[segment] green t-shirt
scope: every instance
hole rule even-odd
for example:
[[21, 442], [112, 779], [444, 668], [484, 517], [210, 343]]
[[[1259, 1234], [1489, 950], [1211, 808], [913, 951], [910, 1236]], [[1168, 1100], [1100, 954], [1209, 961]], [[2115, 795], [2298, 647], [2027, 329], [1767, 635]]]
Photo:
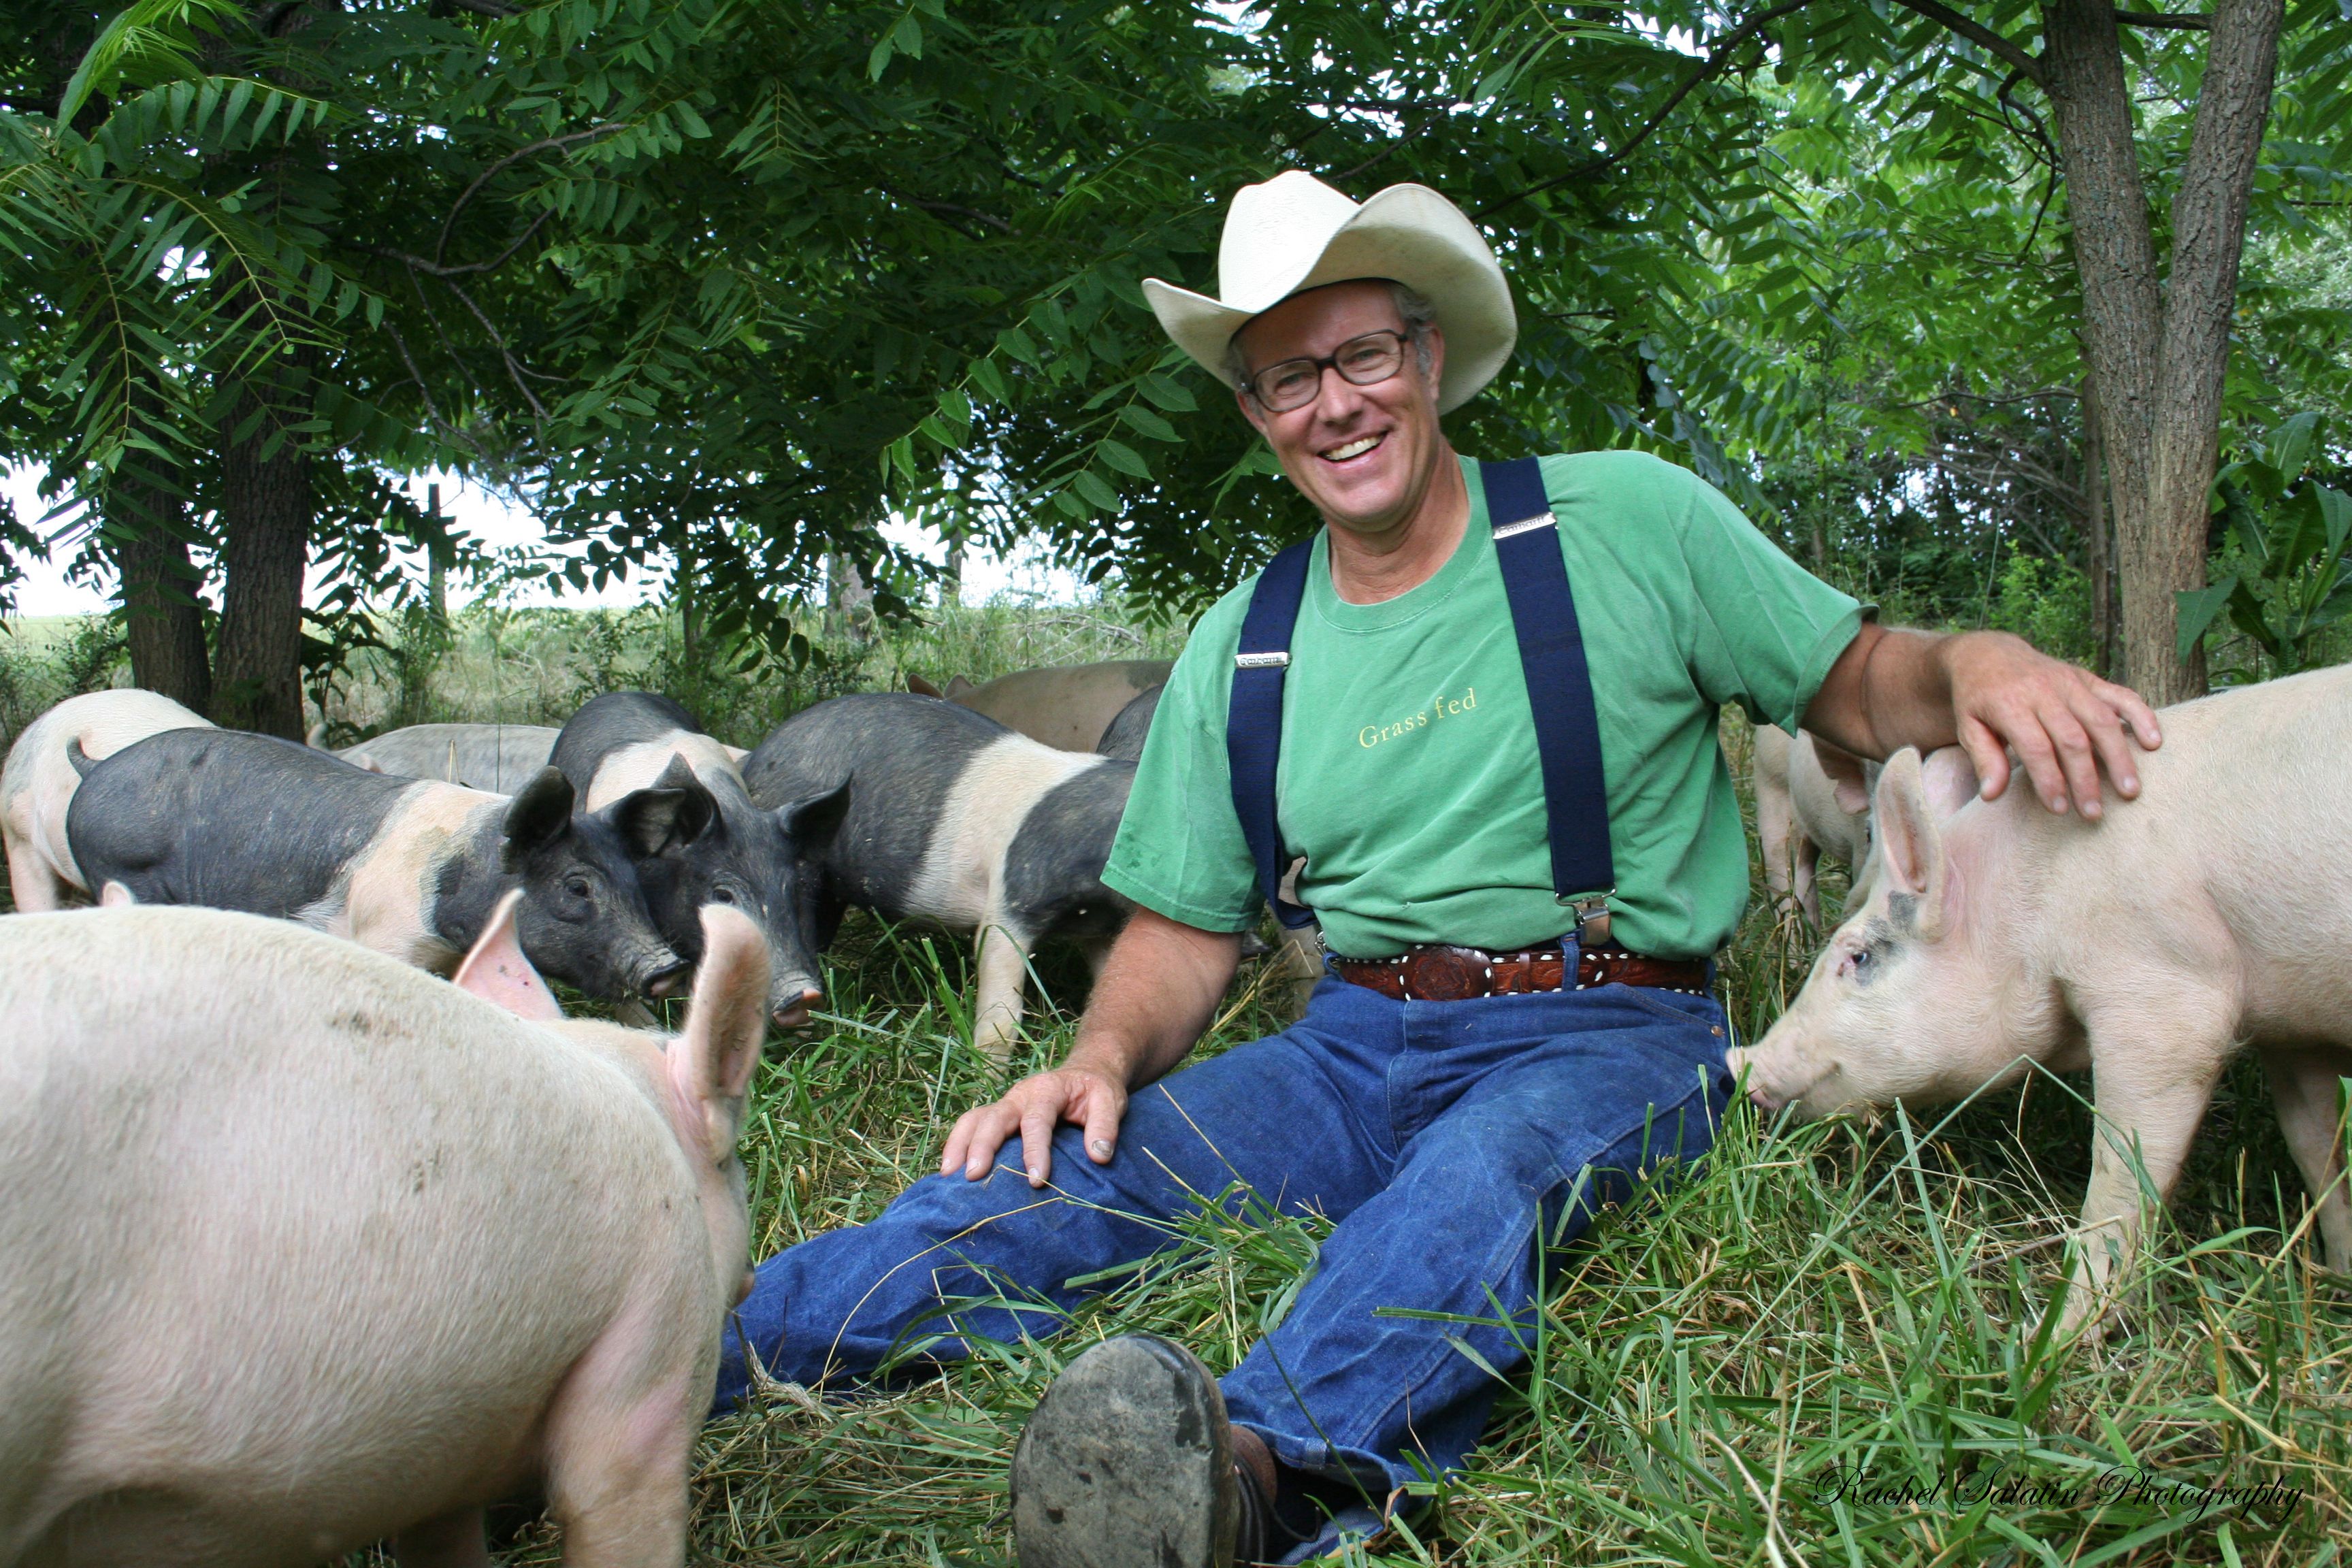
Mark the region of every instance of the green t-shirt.
[[[1346, 957], [1384, 957], [1425, 942], [1507, 950], [1554, 939], [1572, 923], [1551, 888], [1544, 795], [1526, 685], [1475, 461], [1463, 459], [1473, 511], [1461, 546], [1427, 583], [1377, 605], [1343, 603], [1330, 582], [1326, 537], [1318, 536], [1291, 647], [1277, 777], [1277, 811], [1286, 850], [1305, 859], [1297, 891], [1320, 920], [1328, 949]], [[1688, 471], [1643, 453], [1609, 451], [1546, 458], [1541, 464], [1575, 599], [1598, 711], [1617, 887], [1611, 903], [1616, 942], [1669, 959], [1706, 957], [1726, 942], [1742, 917], [1748, 883], [1744, 828], [1717, 733], [1720, 704], [1737, 700], [1754, 719], [1791, 730], [1858, 627], [1863, 607], [1800, 568], [1717, 490]], [[1196, 928], [1234, 932], [1255, 923], [1261, 895], [1232, 797], [1224, 729], [1240, 628], [1256, 579], [1251, 578], [1202, 616], [1163, 693], [1103, 880], [1138, 903]]]

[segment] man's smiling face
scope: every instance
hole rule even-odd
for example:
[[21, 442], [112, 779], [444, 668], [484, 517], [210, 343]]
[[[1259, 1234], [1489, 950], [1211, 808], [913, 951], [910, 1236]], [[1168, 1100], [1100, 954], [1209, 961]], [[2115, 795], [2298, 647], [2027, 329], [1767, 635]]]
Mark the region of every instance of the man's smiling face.
[[[1331, 368], [1323, 371], [1318, 398], [1300, 408], [1270, 414], [1244, 391], [1238, 395], [1244, 413], [1266, 437], [1286, 474], [1329, 522], [1360, 535], [1388, 535], [1413, 519], [1445, 454], [1435, 402], [1444, 363], [1443, 336], [1433, 327], [1423, 330], [1431, 358], [1424, 374], [1418, 343], [1407, 344], [1404, 364], [1392, 378], [1369, 386], [1351, 385]], [[1328, 357], [1340, 344], [1369, 332], [1406, 328], [1387, 282], [1357, 280], [1316, 289], [1287, 299], [1248, 322], [1235, 337], [1247, 371], [1253, 374], [1286, 359]]]

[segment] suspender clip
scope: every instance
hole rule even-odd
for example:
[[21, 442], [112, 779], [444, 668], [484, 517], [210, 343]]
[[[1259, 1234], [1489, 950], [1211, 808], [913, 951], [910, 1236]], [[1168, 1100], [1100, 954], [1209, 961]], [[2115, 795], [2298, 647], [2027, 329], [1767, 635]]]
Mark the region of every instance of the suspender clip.
[[1559, 901], [1570, 906], [1576, 915], [1576, 941], [1580, 949], [1590, 950], [1609, 947], [1611, 943], [1611, 913], [1607, 900], [1616, 890], [1612, 889], [1607, 893], [1596, 893], [1572, 898], [1562, 897]]
[[1237, 669], [1285, 668], [1291, 660], [1286, 650], [1252, 653], [1236, 653], [1235, 665]]

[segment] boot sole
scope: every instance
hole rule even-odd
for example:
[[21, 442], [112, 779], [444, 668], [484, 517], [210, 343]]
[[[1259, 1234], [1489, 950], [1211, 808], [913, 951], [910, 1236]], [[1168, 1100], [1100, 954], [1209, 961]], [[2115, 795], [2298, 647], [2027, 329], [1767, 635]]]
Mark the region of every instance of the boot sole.
[[1055, 1379], [1024, 1428], [1013, 1462], [1011, 1484], [1016, 1556], [1021, 1568], [1231, 1568], [1238, 1505], [1230, 1432], [1221, 1392], [1204, 1366], [1184, 1348], [1153, 1336], [1133, 1335], [1106, 1342], [1083, 1352]]

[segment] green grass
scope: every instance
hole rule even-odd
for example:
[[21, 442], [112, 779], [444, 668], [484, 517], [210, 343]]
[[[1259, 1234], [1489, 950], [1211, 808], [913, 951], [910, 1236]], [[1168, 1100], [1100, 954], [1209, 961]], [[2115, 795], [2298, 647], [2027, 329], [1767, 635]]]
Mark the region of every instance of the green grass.
[[[2243, 1061], [2227, 1074], [2174, 1202], [2104, 1347], [2056, 1352], [2036, 1339], [2088, 1169], [2087, 1080], [2042, 1078], [1966, 1106], [1885, 1121], [1775, 1129], [1738, 1110], [1697, 1174], [1599, 1223], [1574, 1248], [1471, 1470], [1435, 1498], [1436, 1509], [1351, 1561], [1459, 1564], [1583, 1563], [1830, 1564], [2333, 1563], [2352, 1529], [2352, 1292], [2314, 1268], [2299, 1182], [2272, 1123], [2258, 1069]], [[1218, 1369], [1236, 1362], [1313, 1268], [1320, 1226], [1202, 1214], [1172, 1238], [1170, 1262], [1089, 1305], [1059, 1340], [1003, 1346], [879, 1399], [821, 1404], [787, 1390], [705, 1434], [698, 1459], [697, 1560], [727, 1564], [1009, 1564], [1003, 1469], [1022, 1418], [1063, 1362], [1101, 1336], [1146, 1328], [1184, 1340]], [[1003, 1081], [968, 1039], [969, 968], [957, 943], [854, 921], [830, 959], [829, 1005], [805, 1045], [772, 1054], [759, 1078], [745, 1134], [757, 1254], [870, 1216], [931, 1163], [952, 1119]], [[1166, 651], [1169, 637], [1097, 605], [1073, 612], [976, 612], [731, 694], [712, 726], [734, 740], [826, 689], [895, 683], [894, 672], [992, 674], [1027, 661]], [[602, 630], [552, 618], [467, 628], [428, 674], [424, 717], [551, 718], [589, 682], [675, 674], [674, 632], [648, 616]], [[1759, 1033], [1799, 985], [1816, 934], [1759, 907], [1725, 958], [1724, 995], [1741, 1033]], [[1035, 1018], [1024, 1065], [1048, 1063], [1066, 1046], [1084, 966], [1049, 950], [1038, 966], [1052, 1005]], [[2182, 1494], [2126, 1486], [2133, 1470], [2179, 1487], [2286, 1486], [2299, 1498], [2203, 1512]], [[1202, 1051], [1219, 1050], [1274, 1026], [1251, 973]], [[397, 683], [365, 666], [329, 711], [362, 729], [387, 710]], [[551, 1564], [558, 1550], [544, 1523], [523, 1523], [500, 1560]], [[1874, 1494], [1834, 1496], [1838, 1479], [1857, 1472]], [[1726, 742], [1744, 768], [1747, 731], [1732, 720]]]

